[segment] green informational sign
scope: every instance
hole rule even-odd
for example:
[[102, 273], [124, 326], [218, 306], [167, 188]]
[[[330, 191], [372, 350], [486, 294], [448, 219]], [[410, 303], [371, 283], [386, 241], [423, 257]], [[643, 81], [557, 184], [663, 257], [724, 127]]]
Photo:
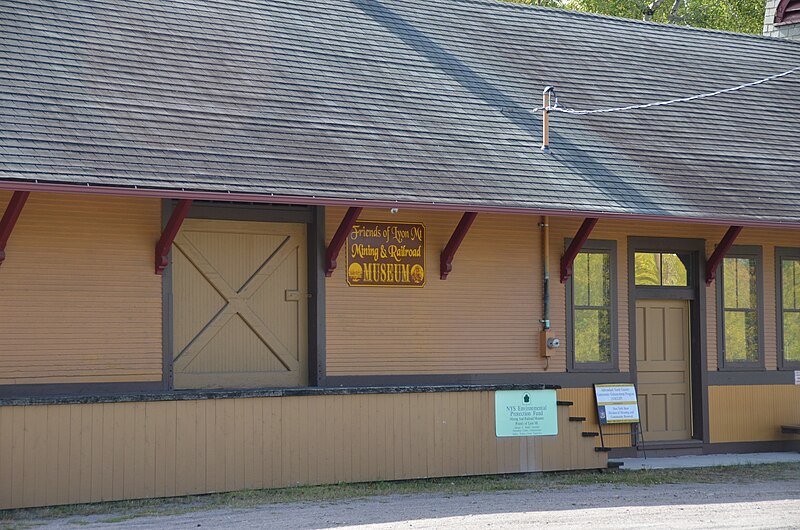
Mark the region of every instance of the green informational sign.
[[496, 437], [538, 436], [557, 435], [558, 430], [556, 390], [525, 390], [521, 391], [495, 391]]

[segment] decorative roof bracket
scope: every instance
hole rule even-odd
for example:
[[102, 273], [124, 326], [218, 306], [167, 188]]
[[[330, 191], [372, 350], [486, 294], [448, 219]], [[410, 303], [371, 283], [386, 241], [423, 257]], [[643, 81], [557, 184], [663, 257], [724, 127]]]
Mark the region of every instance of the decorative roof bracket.
[[190, 199], [179, 199], [168, 221], [156, 246], [155, 255], [155, 273], [160, 276], [168, 265], [168, 256], [175, 238], [180, 229], [183, 222], [187, 217], [193, 201]]
[[477, 212], [465, 212], [454, 231], [450, 239], [441, 254], [440, 259], [440, 280], [446, 280], [449, 273], [452, 272], [452, 262], [457, 251], [467, 234], [477, 215]]
[[575, 259], [580, 252], [598, 221], [598, 218], [586, 218], [579, 229], [569, 246], [562, 257], [560, 263], [560, 279], [561, 283], [565, 283], [572, 275], [573, 271], [573, 264]]
[[345, 215], [326, 250], [325, 263], [325, 277], [331, 277], [333, 272], [337, 267], [337, 259], [341, 249], [345, 242], [349, 234], [363, 210], [361, 207], [350, 207]]
[[7, 206], [4, 214], [0, 222], [0, 265], [6, 257], [5, 249], [8, 241], [25, 204], [30, 194], [28, 191], [15, 191], [12, 196]]
[[731, 226], [725, 234], [706, 263], [705, 276], [706, 284], [709, 285], [715, 280], [718, 267], [734, 243], [743, 228], [742, 226]]

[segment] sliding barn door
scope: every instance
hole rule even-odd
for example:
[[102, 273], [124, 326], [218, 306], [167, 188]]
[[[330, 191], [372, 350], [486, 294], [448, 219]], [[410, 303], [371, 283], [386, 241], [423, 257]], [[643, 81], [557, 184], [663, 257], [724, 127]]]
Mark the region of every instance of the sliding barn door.
[[175, 388], [226, 388], [303, 386], [307, 384], [308, 364], [306, 224], [225, 221], [188, 219], [174, 242], [172, 277], [173, 307], [173, 379]]

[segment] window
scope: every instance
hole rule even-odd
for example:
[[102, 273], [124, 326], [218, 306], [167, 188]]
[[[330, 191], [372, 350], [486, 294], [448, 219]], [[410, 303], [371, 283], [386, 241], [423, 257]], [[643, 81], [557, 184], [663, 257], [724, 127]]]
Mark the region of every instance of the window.
[[776, 8], [774, 20], [774, 24], [784, 24], [800, 22], [800, 0], [780, 0]]
[[779, 366], [794, 369], [800, 368], [800, 249], [777, 249], [776, 254], [778, 289], [778, 318]]
[[573, 265], [573, 274], [568, 287], [570, 332], [569, 336], [570, 368], [576, 370], [608, 370], [614, 368], [616, 361], [615, 271], [615, 241], [591, 241], [586, 243], [582, 252], [578, 254]]
[[720, 363], [722, 368], [763, 366], [761, 331], [761, 292], [760, 249], [754, 250], [732, 250], [723, 260], [721, 274], [718, 283], [720, 315], [720, 339], [721, 355]]
[[635, 272], [635, 285], [640, 286], [656, 286], [685, 287], [689, 285], [688, 281], [687, 266], [690, 262], [689, 254], [683, 255], [672, 253], [646, 252], [636, 252], [634, 256]]

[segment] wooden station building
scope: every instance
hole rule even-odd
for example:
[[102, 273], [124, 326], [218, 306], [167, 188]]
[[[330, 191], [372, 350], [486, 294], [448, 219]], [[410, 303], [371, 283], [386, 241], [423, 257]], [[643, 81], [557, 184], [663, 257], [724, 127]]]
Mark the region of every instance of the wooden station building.
[[[800, 74], [788, 75], [757, 86], [691, 102], [627, 112], [580, 115], [550, 112], [549, 152], [542, 151], [542, 90], [553, 85], [562, 107], [594, 109], [666, 100], [747, 83], [800, 65], [800, 43], [478, 0], [342, 0], [323, 5], [290, 1], [10, 1], [0, 4], [0, 479], [0, 508], [178, 495], [291, 485], [605, 467], [608, 453], [599, 452], [593, 383], [636, 383], [647, 450], [686, 454], [798, 449], [779, 425], [800, 422], [800, 112]], [[558, 388], [558, 436], [497, 438], [493, 397], [498, 390]], [[636, 455], [640, 448], [630, 436], [617, 436], [611, 455]]]

